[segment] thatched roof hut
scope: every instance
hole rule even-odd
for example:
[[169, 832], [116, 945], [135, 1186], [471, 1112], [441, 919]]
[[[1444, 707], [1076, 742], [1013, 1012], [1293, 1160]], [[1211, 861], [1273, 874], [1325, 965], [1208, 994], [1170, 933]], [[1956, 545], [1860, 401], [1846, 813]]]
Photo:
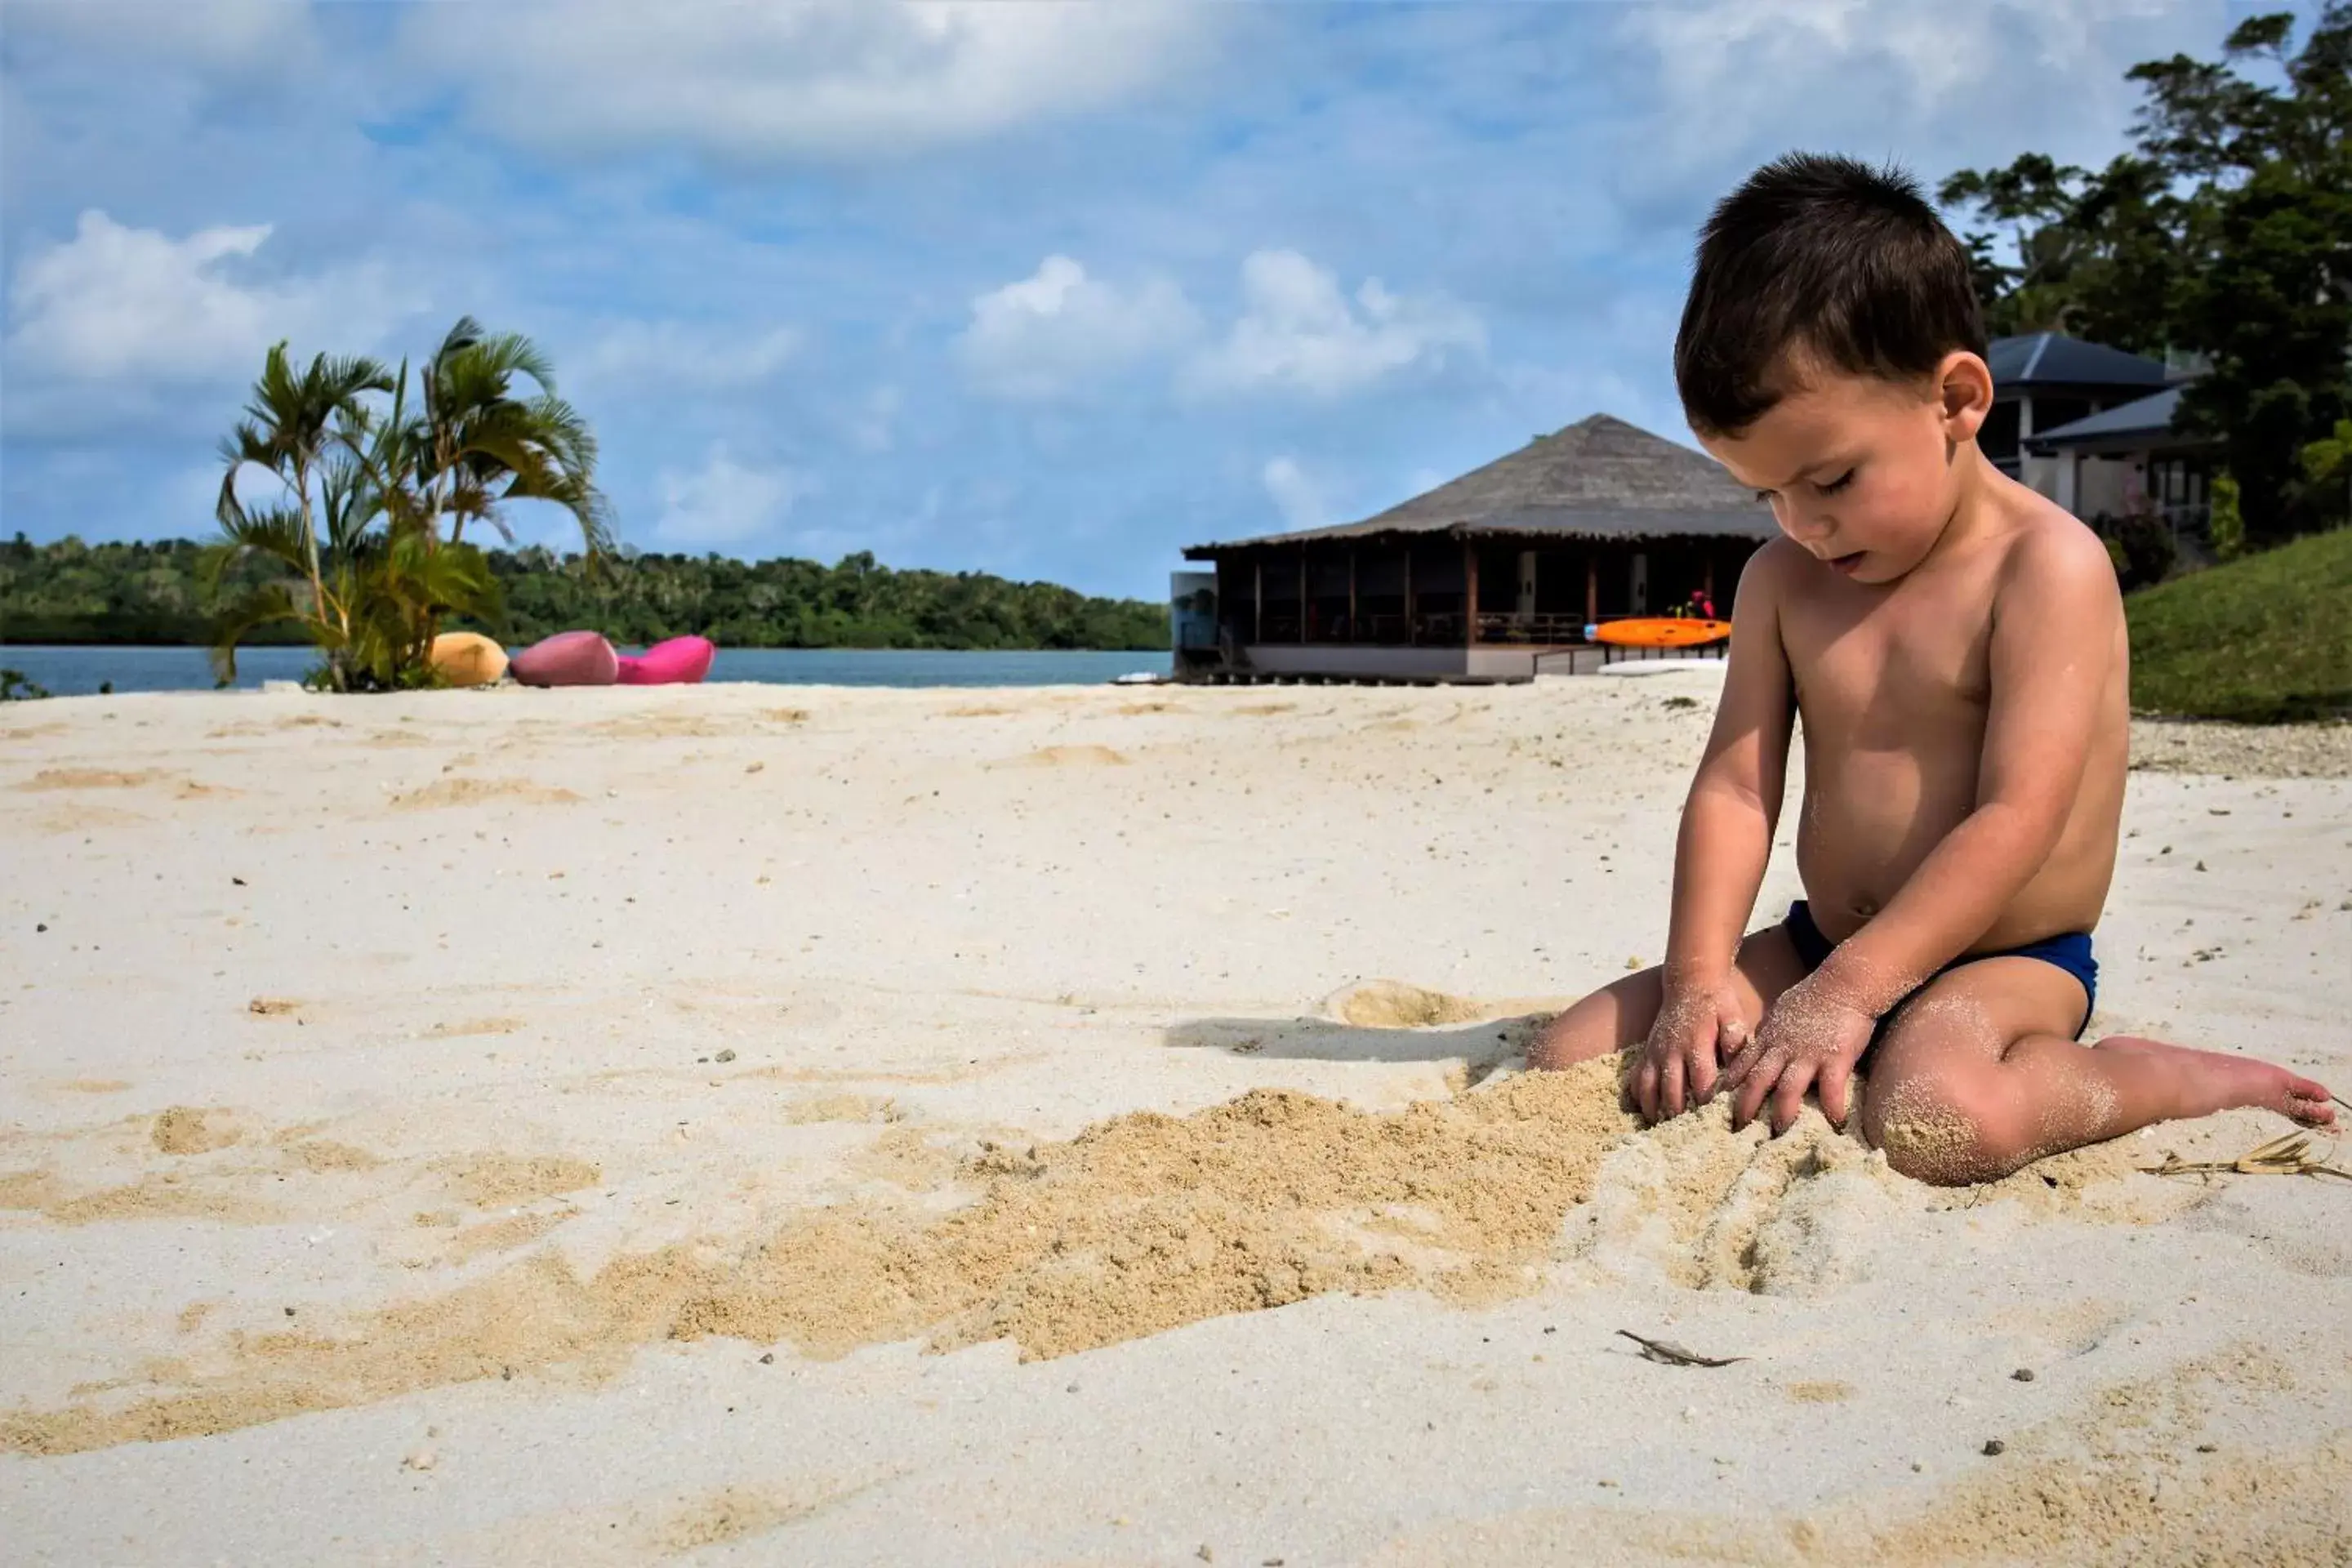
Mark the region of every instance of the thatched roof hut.
[[[1544, 659], [1587, 644], [1597, 624], [1727, 595], [1745, 557], [1777, 531], [1769, 510], [1705, 455], [1599, 413], [1394, 507], [1356, 522], [1188, 547], [1188, 560], [1215, 562], [1215, 621], [1196, 611], [1191, 624], [1218, 626], [1216, 648], [1177, 649], [1180, 670], [1190, 662], [1206, 678], [1521, 679], [1547, 667]], [[1186, 596], [1196, 603], [1207, 590], [1194, 578]]]
[[1434, 534], [1468, 538], [1509, 534], [1573, 539], [1769, 538], [1776, 530], [1769, 510], [1711, 458], [1606, 414], [1596, 414], [1360, 522], [1191, 547], [1186, 557], [1200, 560], [1241, 547]]

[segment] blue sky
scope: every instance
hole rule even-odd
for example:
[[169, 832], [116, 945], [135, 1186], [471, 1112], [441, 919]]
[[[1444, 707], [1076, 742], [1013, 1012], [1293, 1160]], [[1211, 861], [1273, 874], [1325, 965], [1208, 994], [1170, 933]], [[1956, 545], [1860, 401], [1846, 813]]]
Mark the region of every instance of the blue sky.
[[[423, 355], [460, 312], [536, 338], [597, 430], [624, 540], [644, 549], [833, 559], [864, 548], [891, 565], [980, 570], [1157, 599], [1186, 543], [1365, 516], [1597, 410], [1686, 441], [1667, 365], [1693, 232], [1710, 203], [1761, 160], [1796, 147], [1901, 160], [1927, 180], [2035, 149], [2093, 163], [2122, 151], [2136, 98], [2124, 68], [2180, 49], [2209, 58], [2243, 7], [2210, 0], [2001, 0], [1964, 9], [1917, 0], [1694, 0], [1675, 4], [1363, 5], [688, 0], [450, 0], [415, 5], [255, 0], [11, 0], [0, 23], [0, 532], [106, 538], [204, 536], [220, 469], [213, 452], [271, 341], [311, 352]], [[561, 541], [561, 519], [518, 511], [521, 537]]]

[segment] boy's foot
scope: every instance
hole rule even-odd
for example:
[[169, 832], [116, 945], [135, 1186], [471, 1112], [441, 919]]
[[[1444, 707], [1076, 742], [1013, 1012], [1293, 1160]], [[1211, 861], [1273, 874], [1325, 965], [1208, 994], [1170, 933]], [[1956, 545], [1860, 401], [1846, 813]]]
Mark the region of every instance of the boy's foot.
[[2179, 1115], [2185, 1119], [2238, 1108], [2268, 1108], [2308, 1127], [2333, 1128], [2336, 1117], [2328, 1089], [2272, 1063], [2135, 1037], [2111, 1037], [2098, 1041], [2095, 1049], [2164, 1058], [2173, 1064], [2187, 1107]]

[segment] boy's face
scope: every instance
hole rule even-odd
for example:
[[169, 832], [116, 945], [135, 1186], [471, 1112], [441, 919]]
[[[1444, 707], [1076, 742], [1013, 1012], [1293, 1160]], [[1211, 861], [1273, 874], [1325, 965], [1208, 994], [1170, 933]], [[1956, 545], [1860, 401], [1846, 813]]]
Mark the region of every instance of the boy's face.
[[1991, 382], [1982, 360], [1967, 353], [1949, 355], [1930, 384], [1906, 384], [1831, 372], [1809, 374], [1768, 413], [1737, 437], [1702, 436], [1702, 444], [1739, 482], [1754, 489], [1770, 504], [1782, 531], [1833, 569], [1863, 584], [1891, 584], [1916, 567], [1942, 535], [1973, 462], [1972, 439], [1990, 405]]

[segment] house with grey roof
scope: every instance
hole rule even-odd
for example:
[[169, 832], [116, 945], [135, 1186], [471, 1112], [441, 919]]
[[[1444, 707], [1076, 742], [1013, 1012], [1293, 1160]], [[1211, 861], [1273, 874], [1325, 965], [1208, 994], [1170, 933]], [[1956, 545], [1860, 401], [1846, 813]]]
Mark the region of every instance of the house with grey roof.
[[2048, 331], [1998, 339], [1990, 344], [1987, 361], [1995, 380], [1995, 406], [1979, 435], [1979, 446], [1997, 466], [2085, 520], [2146, 507], [2162, 512], [2182, 531], [2201, 531], [2208, 498], [2204, 445], [2173, 430], [2185, 374], [2156, 360]]
[[1191, 679], [1515, 680], [1598, 661], [1592, 632], [1612, 619], [1662, 614], [1706, 597], [1727, 617], [1730, 594], [1748, 555], [1777, 531], [1769, 509], [1702, 453], [1599, 413], [1378, 514], [1343, 525], [1196, 545], [1183, 553], [1211, 570], [1179, 574], [1175, 586], [1176, 674]]
[[2084, 519], [2146, 510], [2164, 519], [2179, 541], [2202, 536], [2209, 521], [2215, 442], [2180, 430], [2178, 418], [2184, 388], [2176, 386], [2116, 405], [2032, 436], [2024, 445], [2038, 470], [2050, 474], [2047, 494]]

